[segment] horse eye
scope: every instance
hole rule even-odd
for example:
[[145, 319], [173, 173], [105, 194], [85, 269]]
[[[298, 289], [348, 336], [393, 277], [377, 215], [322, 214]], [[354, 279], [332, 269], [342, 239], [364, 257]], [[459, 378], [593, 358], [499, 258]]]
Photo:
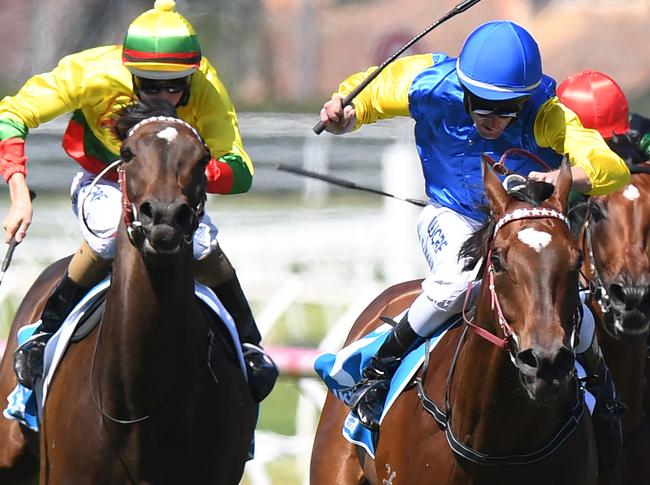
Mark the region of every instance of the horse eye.
[[593, 203], [589, 204], [589, 214], [593, 222], [598, 222], [604, 219], [605, 217], [602, 209], [600, 205], [596, 203]]
[[490, 262], [495, 272], [502, 272], [504, 269], [500, 256], [498, 254], [492, 253]]
[[131, 161], [133, 159], [134, 155], [132, 151], [127, 147], [123, 147], [120, 152], [120, 156], [123, 162], [127, 163]]

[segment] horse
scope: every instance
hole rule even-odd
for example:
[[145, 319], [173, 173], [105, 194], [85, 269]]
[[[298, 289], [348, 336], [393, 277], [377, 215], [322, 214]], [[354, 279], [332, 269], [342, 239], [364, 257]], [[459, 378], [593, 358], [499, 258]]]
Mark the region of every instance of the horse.
[[[239, 483], [250, 451], [258, 412], [228, 331], [196, 298], [191, 240], [206, 201], [205, 167], [211, 156], [206, 144], [192, 127], [178, 118], [171, 104], [139, 102], [125, 109], [115, 123], [122, 145], [118, 171], [122, 194], [123, 216], [116, 235], [116, 251], [102, 319], [86, 338], [70, 345], [53, 377], [39, 426], [40, 484], [160, 483], [199, 483], [229, 485]], [[12, 327], [34, 320], [67, 265], [57, 261], [28, 292]], [[16, 425], [3, 423], [2, 435], [16, 438], [12, 448], [14, 466], [27, 452], [26, 442], [19, 437]], [[2, 364], [3, 394], [8, 386], [4, 382], [16, 383], [11, 370], [11, 350], [16, 346], [14, 327]], [[0, 438], [0, 456], [8, 456], [6, 440]]]
[[617, 466], [608, 477], [601, 479], [600, 484], [637, 483], [650, 483], [650, 435], [647, 422], [649, 389], [647, 379], [647, 343], [650, 327], [650, 246], [648, 239], [650, 226], [650, 163], [630, 165], [632, 176], [627, 186], [611, 194], [591, 198], [581, 207], [576, 205], [576, 210], [586, 209], [584, 222], [578, 225], [580, 243], [585, 254], [582, 284], [591, 289], [588, 303], [598, 318], [597, 335], [619, 395], [628, 409], [622, 416], [624, 445]]
[[[342, 437], [341, 431], [349, 410], [329, 393], [315, 435], [310, 472], [311, 484], [371, 485], [532, 484], [595, 484], [597, 479], [597, 454], [592, 425], [574, 369], [574, 347], [579, 317], [578, 271], [581, 265], [581, 252], [569, 230], [566, 216], [571, 178], [569, 164], [564, 161], [556, 187], [545, 202], [509, 195], [484, 161], [484, 182], [492, 217], [466, 244], [461, 252], [468, 260], [468, 267], [482, 262], [483, 280], [471, 318], [466, 299], [463, 323], [449, 329], [430, 354], [414, 383], [399, 396], [382, 421], [374, 458]], [[397, 314], [406, 309], [421, 291], [419, 280], [394, 285], [374, 300], [356, 320], [346, 341], [348, 345], [378, 326], [378, 317]], [[549, 184], [528, 182], [528, 188], [544, 188], [549, 193]]]

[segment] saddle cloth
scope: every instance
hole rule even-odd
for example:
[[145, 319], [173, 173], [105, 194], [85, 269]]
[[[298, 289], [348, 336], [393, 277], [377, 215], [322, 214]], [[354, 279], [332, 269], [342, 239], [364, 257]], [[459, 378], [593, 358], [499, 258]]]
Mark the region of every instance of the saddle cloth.
[[[351, 391], [355, 384], [360, 381], [362, 371], [387, 337], [392, 327], [388, 324], [384, 324], [336, 353], [324, 353], [317, 357], [314, 364], [315, 371], [334, 395], [348, 406]], [[391, 381], [390, 389], [385, 402], [380, 421], [381, 423], [390, 409], [406, 386], [413, 381], [414, 376], [424, 361], [426, 345], [423, 343], [408, 354], [403, 360]], [[352, 413], [348, 413], [342, 429], [343, 437], [350, 442], [365, 449], [368, 454], [374, 459], [375, 455], [375, 445], [379, 435], [364, 427]], [[430, 352], [434, 349], [447, 331], [459, 322], [459, 318], [451, 318], [432, 335], [429, 340]], [[591, 413], [595, 403], [594, 396], [585, 391], [585, 401]], [[584, 378], [586, 374], [581, 365], [576, 362], [576, 370], [579, 378]]]
[[[89, 291], [71, 312], [58, 330], [48, 342], [44, 355], [44, 376], [36, 390], [28, 389], [18, 384], [7, 398], [8, 404], [2, 413], [7, 419], [16, 420], [25, 426], [38, 432], [38, 421], [47, 397], [48, 388], [57, 367], [79, 324], [93, 309], [96, 298], [106, 291], [110, 285], [110, 275]], [[226, 327], [231, 338], [243, 376], [247, 376], [245, 365], [237, 331], [233, 319], [211, 289], [195, 281], [195, 294], [210, 310], [216, 314]], [[41, 322], [37, 322], [21, 328], [18, 332], [18, 345], [22, 345], [34, 332]]]

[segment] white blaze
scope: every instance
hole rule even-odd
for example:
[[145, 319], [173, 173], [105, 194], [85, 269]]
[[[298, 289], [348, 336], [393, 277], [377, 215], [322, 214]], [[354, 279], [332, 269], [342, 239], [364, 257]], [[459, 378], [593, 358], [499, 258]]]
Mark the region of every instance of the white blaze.
[[628, 200], [633, 201], [639, 198], [640, 197], [640, 193], [638, 189], [633, 184], [629, 184], [625, 189], [623, 193], [623, 196], [628, 199]]
[[536, 251], [539, 252], [545, 247], [549, 244], [552, 238], [551, 234], [532, 228], [527, 228], [518, 232], [518, 239], [529, 246]]
[[177, 130], [175, 128], [171, 127], [167, 127], [159, 132], [157, 136], [164, 139], [169, 143], [170, 143], [175, 139], [178, 134]]

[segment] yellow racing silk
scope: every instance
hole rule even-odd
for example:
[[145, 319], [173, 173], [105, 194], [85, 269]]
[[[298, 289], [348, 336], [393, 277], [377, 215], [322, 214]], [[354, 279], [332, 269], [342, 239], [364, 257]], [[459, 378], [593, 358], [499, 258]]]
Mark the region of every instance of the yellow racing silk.
[[[510, 148], [522, 148], [535, 154], [551, 168], [558, 168], [564, 154], [568, 155], [571, 164], [584, 168], [591, 183], [590, 195], [598, 195], [617, 190], [629, 181], [629, 171], [621, 158], [612, 151], [596, 131], [583, 128], [576, 116], [559, 102], [555, 94], [555, 80], [545, 75], [524, 105], [518, 117], [514, 119], [499, 138], [491, 140], [481, 137], [464, 105], [464, 92], [456, 73], [456, 59], [440, 53], [404, 57], [392, 63], [356, 97], [353, 104], [357, 118], [355, 127], [396, 116], [409, 116], [415, 120], [415, 138], [425, 180], [425, 191], [432, 201], [476, 220], [483, 220], [484, 214], [480, 208], [486, 201], [482, 183], [481, 156], [484, 152], [496, 160]], [[531, 160], [512, 160], [510, 168], [523, 175], [544, 169]], [[351, 76], [340, 85], [338, 93], [344, 97], [373, 69]]]
[[[62, 142], [64, 150], [86, 170], [97, 173], [114, 160], [118, 159], [121, 143], [111, 130], [119, 111], [135, 100], [131, 73], [122, 65], [122, 46], [114, 45], [94, 48], [64, 57], [52, 71], [31, 77], [15, 96], [6, 97], [0, 101], [0, 141], [15, 138], [25, 139], [30, 129], [64, 114], [73, 113]], [[197, 129], [210, 149], [213, 159], [206, 169], [209, 193], [245, 193], [250, 188], [254, 171], [252, 161], [243, 148], [236, 114], [228, 93], [210, 62], [203, 56], [198, 70], [192, 75], [188, 104], [177, 108], [178, 116]]]

